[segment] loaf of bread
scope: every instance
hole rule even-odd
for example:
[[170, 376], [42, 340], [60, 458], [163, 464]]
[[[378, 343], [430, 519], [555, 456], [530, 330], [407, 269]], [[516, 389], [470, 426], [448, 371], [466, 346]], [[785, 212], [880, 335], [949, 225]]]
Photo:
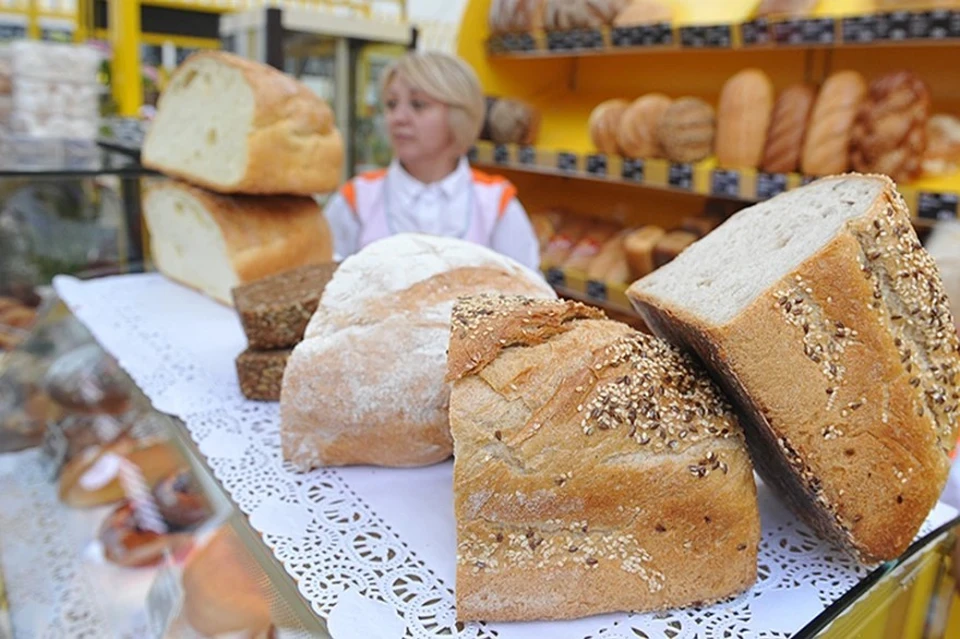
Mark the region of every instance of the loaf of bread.
[[960, 165], [960, 119], [950, 115], [939, 114], [931, 117], [927, 125], [927, 146], [923, 160], [923, 172], [933, 175], [944, 175], [955, 173]]
[[456, 608], [459, 620], [503, 621], [574, 618], [615, 611], [650, 611], [721, 599], [748, 588], [755, 580], [760, 527], [753, 472], [737, 418], [718, 389], [692, 359], [667, 343], [605, 318], [600, 311], [577, 303], [483, 296], [459, 300], [452, 318], [448, 379], [452, 381], [450, 420], [455, 446], [454, 489], [457, 530]]
[[802, 172], [809, 175], [822, 176], [843, 173], [849, 168], [849, 155], [852, 129], [860, 104], [866, 95], [867, 87], [864, 77], [854, 71], [841, 71], [830, 76], [823, 85], [814, 104], [805, 137], [801, 164]]
[[746, 69], [731, 77], [724, 85], [719, 100], [716, 129], [716, 155], [721, 166], [732, 168], [757, 168], [762, 160], [765, 143], [774, 103], [774, 89], [769, 77], [760, 69]]
[[957, 410], [960, 403], [958, 337], [935, 264], [917, 240], [905, 204], [888, 177], [852, 175], [822, 179], [741, 211], [670, 263], [632, 286], [627, 293], [651, 330], [699, 354], [740, 409], [755, 462], [765, 481], [779, 490], [785, 502], [821, 534], [853, 548], [866, 563], [896, 558], [906, 550], [943, 489], [957, 437]]
[[497, 144], [514, 144], [531, 145], [535, 143], [539, 132], [540, 116], [538, 111], [523, 101], [512, 99], [495, 99], [490, 107], [487, 116], [487, 127], [491, 141]]
[[634, 229], [622, 229], [610, 237], [603, 245], [597, 254], [588, 265], [587, 274], [588, 279], [596, 281], [605, 281], [609, 272], [614, 271], [620, 261], [626, 263], [626, 254], [623, 244], [624, 240]]
[[143, 144], [142, 161], [144, 166], [221, 193], [309, 195], [334, 191], [340, 181], [343, 162], [343, 143], [334, 121], [334, 115], [327, 103], [305, 85], [271, 67], [220, 51], [196, 53], [178, 67], [158, 103], [158, 110]]
[[591, 220], [573, 215], [566, 215], [557, 231], [550, 240], [541, 256], [541, 264], [545, 267], [552, 267], [562, 265], [566, 260], [575, 246], [595, 223]]
[[618, 229], [614, 225], [603, 223], [595, 223], [574, 247], [562, 265], [564, 269], [587, 270], [594, 259], [600, 252], [606, 242], [617, 233]]
[[531, 224], [538, 239], [541, 254], [545, 251], [550, 241], [561, 227], [562, 221], [562, 214], [557, 211], [548, 211], [544, 212], [531, 213], [529, 217]]
[[787, 87], [778, 97], [774, 107], [767, 136], [763, 160], [761, 166], [762, 170], [769, 173], [787, 173], [796, 171], [799, 167], [804, 137], [816, 94], [812, 87], [802, 84]]
[[665, 234], [664, 229], [654, 225], [648, 225], [632, 232], [624, 238], [624, 248], [633, 278], [638, 279], [652, 272], [656, 267], [654, 260], [654, 249]]
[[250, 348], [254, 350], [265, 350], [291, 348], [301, 340], [307, 324], [318, 306], [323, 290], [337, 268], [336, 262], [304, 266], [261, 279], [232, 289], [232, 298]]
[[658, 93], [651, 93], [638, 98], [625, 109], [621, 116], [617, 137], [617, 145], [620, 151], [624, 156], [632, 158], [660, 158], [665, 157], [665, 153], [657, 135], [657, 128], [660, 120], [673, 101], [668, 96]]
[[696, 162], [709, 156], [713, 152], [715, 133], [715, 113], [711, 106], [699, 98], [686, 97], [674, 101], [664, 112], [657, 126], [657, 136], [669, 160], [676, 162]]
[[543, 11], [543, 27], [547, 30], [566, 30], [582, 28], [594, 28], [611, 24], [617, 16], [626, 6], [629, 0], [545, 0]]
[[242, 393], [248, 400], [274, 402], [280, 401], [283, 375], [292, 350], [291, 348], [262, 351], [247, 350], [238, 355], [236, 361], [236, 367], [239, 385]]
[[811, 15], [816, 7], [819, 0], [762, 0], [757, 9], [757, 17], [802, 17]]
[[225, 304], [232, 304], [231, 290], [237, 286], [304, 265], [327, 263], [332, 260], [332, 239], [327, 223], [315, 201], [307, 197], [279, 197], [222, 196], [175, 181], [165, 181], [148, 190], [143, 201], [144, 216], [150, 232], [152, 256], [157, 269], [167, 277], [196, 289]]
[[345, 260], [330, 281], [302, 342], [294, 349], [284, 374], [281, 398], [281, 436], [284, 458], [300, 471], [322, 466], [365, 464], [388, 466], [428, 465], [447, 458], [452, 450], [448, 419], [449, 388], [444, 382], [450, 312], [457, 297], [490, 291], [500, 291], [554, 299], [555, 293], [539, 275], [503, 256], [475, 243], [450, 238], [402, 233], [372, 244]]
[[653, 259], [655, 268], [659, 268], [673, 260], [678, 256], [698, 239], [698, 235], [692, 232], [678, 229], [679, 230], [673, 230], [663, 235], [656, 244], [653, 251]]
[[626, 27], [650, 24], [667, 23], [672, 22], [673, 16], [672, 6], [660, 0], [633, 0], [614, 18], [613, 25], [619, 27]]
[[622, 117], [628, 106], [626, 100], [612, 99], [601, 103], [593, 110], [588, 121], [588, 128], [590, 137], [594, 145], [600, 153], [609, 154], [615, 154], [619, 152], [617, 141]]
[[496, 34], [514, 32], [526, 32], [538, 30], [542, 24], [542, 18], [543, 0], [493, 0], [490, 5], [489, 18], [489, 25], [491, 33]]
[[908, 182], [918, 177], [922, 171], [922, 163], [927, 144], [927, 122], [930, 110], [930, 92], [923, 80], [910, 71], [897, 71], [877, 78], [870, 84], [867, 96], [861, 105], [855, 122], [852, 136], [851, 157], [852, 166], [856, 171], [881, 173], [890, 176], [895, 182]]

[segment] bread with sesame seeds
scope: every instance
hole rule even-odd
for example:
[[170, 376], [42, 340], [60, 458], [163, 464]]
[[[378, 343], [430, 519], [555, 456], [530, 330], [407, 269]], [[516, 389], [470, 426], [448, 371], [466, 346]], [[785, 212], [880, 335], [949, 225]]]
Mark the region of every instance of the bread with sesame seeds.
[[556, 294], [541, 276], [509, 258], [480, 245], [458, 239], [415, 234], [399, 234], [373, 243], [342, 262], [325, 288], [318, 307], [285, 366], [281, 389], [281, 442], [284, 459], [298, 469], [361, 464], [396, 467], [429, 465], [448, 458], [452, 451], [448, 417], [449, 385], [444, 382], [451, 311], [458, 296], [498, 291], [555, 299]]
[[627, 294], [653, 331], [698, 354], [743, 414], [747, 438], [759, 473], [801, 517], [825, 536], [840, 541], [867, 563], [895, 558], [906, 550], [941, 493], [949, 471], [949, 453], [957, 440], [958, 379], [958, 338], [936, 266], [918, 241], [903, 200], [887, 177], [852, 174], [826, 178], [741, 211], [661, 269], [632, 285]]
[[458, 620], [514, 621], [575, 618], [616, 611], [650, 611], [718, 600], [745, 590], [756, 580], [760, 525], [753, 472], [740, 427], [723, 395], [690, 357], [665, 342], [608, 319], [597, 309], [573, 302], [484, 295], [459, 300], [453, 311], [447, 378], [451, 381], [450, 424], [455, 446], [454, 485], [457, 532], [456, 608]]

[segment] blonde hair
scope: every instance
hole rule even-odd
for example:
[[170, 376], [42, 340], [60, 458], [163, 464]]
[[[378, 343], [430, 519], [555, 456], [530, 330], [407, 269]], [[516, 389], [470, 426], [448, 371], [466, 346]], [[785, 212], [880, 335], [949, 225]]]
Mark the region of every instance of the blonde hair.
[[460, 58], [439, 52], [411, 53], [407, 54], [390, 65], [383, 75], [382, 94], [396, 77], [401, 76], [409, 83], [432, 98], [446, 105], [449, 110], [449, 126], [459, 153], [466, 153], [478, 138], [482, 129], [486, 110], [486, 104], [479, 81], [473, 69]]

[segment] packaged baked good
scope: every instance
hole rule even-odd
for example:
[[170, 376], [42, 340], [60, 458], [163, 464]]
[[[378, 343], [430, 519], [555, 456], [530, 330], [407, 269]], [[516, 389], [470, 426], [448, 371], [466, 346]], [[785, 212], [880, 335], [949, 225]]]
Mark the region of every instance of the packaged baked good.
[[714, 109], [700, 98], [684, 97], [673, 102], [663, 113], [657, 126], [657, 136], [669, 160], [676, 162], [694, 162], [704, 159], [713, 152], [716, 126]]
[[152, 494], [155, 505], [164, 522], [171, 528], [176, 530], [192, 528], [200, 524], [212, 515], [212, 511], [207, 499], [192, 473], [188, 468], [181, 468], [160, 481], [153, 489]]
[[136, 568], [154, 566], [160, 563], [167, 552], [175, 553], [184, 551], [190, 543], [189, 537], [183, 534], [166, 531], [162, 521], [154, 519], [154, 514], [146, 507], [139, 507], [132, 503], [128, 502], [119, 506], [102, 522], [98, 532], [98, 539], [102, 545], [105, 558], [112, 563], [125, 567]]
[[236, 357], [236, 367], [239, 385], [242, 393], [247, 399], [257, 401], [280, 402], [283, 374], [293, 348], [291, 348], [264, 351], [246, 350]]
[[606, 281], [610, 272], [619, 273], [615, 269], [620, 262], [626, 263], [626, 254], [623, 243], [624, 240], [634, 229], [621, 229], [605, 241], [599, 251], [590, 262], [587, 268], [587, 278], [596, 281]]
[[538, 240], [541, 254], [545, 251], [550, 241], [561, 226], [563, 218], [562, 214], [557, 211], [548, 211], [544, 212], [536, 212], [529, 215], [530, 221]]
[[924, 153], [923, 162], [923, 172], [933, 175], [944, 175], [955, 173], [960, 165], [960, 119], [954, 116], [945, 114], [936, 114], [929, 119], [927, 125], [927, 147]]
[[763, 171], [770, 173], [788, 173], [798, 170], [803, 147], [803, 142], [812, 108], [817, 94], [813, 87], [802, 84], [797, 84], [784, 89], [777, 98], [771, 118], [761, 167]]
[[294, 347], [301, 339], [311, 316], [316, 309], [323, 291], [336, 269], [338, 264], [332, 263], [308, 265], [270, 276], [235, 288], [231, 292], [234, 306], [239, 316], [250, 348], [256, 350], [268, 350]]
[[908, 71], [899, 71], [884, 75], [871, 82], [866, 98], [861, 105], [854, 125], [851, 142], [851, 160], [853, 168], [858, 171], [887, 174], [896, 182], [906, 182], [917, 178], [922, 173], [922, 163], [927, 143], [927, 122], [929, 115], [931, 98], [928, 87], [918, 75]]
[[601, 103], [593, 110], [588, 121], [588, 128], [591, 140], [600, 153], [609, 154], [618, 154], [617, 136], [620, 128], [621, 118], [628, 106], [627, 101], [620, 99], [613, 99]]
[[613, 26], [620, 27], [625, 27], [672, 22], [673, 16], [672, 6], [660, 0], [631, 0], [616, 17], [613, 22]]
[[68, 411], [79, 413], [120, 415], [130, 407], [130, 383], [115, 361], [94, 342], [68, 352], [53, 361], [46, 373], [44, 380], [44, 386], [48, 395]]
[[650, 611], [721, 599], [743, 591], [755, 581], [760, 524], [752, 466], [737, 418], [721, 392], [693, 359], [661, 340], [606, 319], [600, 311], [578, 303], [495, 296], [461, 298], [453, 313], [448, 365], [452, 385], [450, 422], [455, 444], [454, 507], [457, 524], [456, 610], [458, 619], [497, 621], [563, 619], [616, 611]]
[[541, 259], [542, 266], [547, 267], [559, 266], [565, 262], [573, 248], [583, 237], [594, 222], [587, 218], [569, 214], [563, 216], [562, 224], [548, 243], [546, 249], [542, 252]]
[[654, 260], [654, 249], [665, 234], [665, 230], [655, 225], [647, 225], [628, 234], [624, 239], [624, 247], [633, 279], [638, 279], [653, 271], [656, 267]]
[[719, 165], [730, 168], [757, 168], [761, 162], [774, 103], [774, 89], [769, 77], [760, 69], [746, 69], [731, 77], [724, 85], [720, 96], [717, 117], [715, 149]]
[[801, 164], [802, 172], [809, 175], [824, 176], [843, 173], [849, 168], [849, 153], [854, 121], [862, 101], [866, 97], [867, 85], [862, 75], [854, 71], [840, 71], [831, 75], [822, 86], [813, 107], [805, 136]]
[[624, 156], [632, 158], [660, 158], [665, 157], [665, 152], [657, 134], [657, 127], [662, 116], [672, 103], [671, 99], [666, 95], [658, 93], [650, 93], [639, 98], [630, 104], [621, 115], [619, 128], [617, 134], [617, 145], [620, 151]]
[[950, 454], [956, 445], [960, 371], [959, 341], [937, 268], [917, 239], [907, 207], [888, 177], [851, 175], [823, 179], [742, 210], [668, 264], [633, 285], [627, 293], [650, 329], [699, 355], [740, 411], [759, 474], [779, 492], [785, 503], [822, 535], [848, 547], [867, 563], [898, 558], [910, 544], [941, 493], [951, 465]]
[[603, 223], [594, 223], [580, 241], [575, 245], [567, 259], [563, 262], [562, 267], [568, 269], [587, 270], [590, 264], [599, 253], [606, 241], [617, 233], [618, 229], [615, 225]]

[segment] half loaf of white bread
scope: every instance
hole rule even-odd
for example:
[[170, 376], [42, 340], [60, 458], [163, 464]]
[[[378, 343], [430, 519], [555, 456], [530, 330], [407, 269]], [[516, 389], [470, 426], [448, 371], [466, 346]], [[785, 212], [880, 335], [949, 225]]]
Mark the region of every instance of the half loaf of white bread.
[[455, 239], [402, 233], [374, 243], [342, 262], [324, 292], [302, 340], [290, 356], [284, 375], [281, 396], [281, 436], [284, 458], [303, 471], [315, 467], [360, 464], [387, 466], [420, 466], [442, 461], [453, 452], [448, 420], [449, 385], [444, 382], [451, 310], [458, 297], [496, 291], [553, 299], [556, 295], [540, 275], [481, 245]]
[[627, 293], [652, 330], [698, 353], [745, 415], [745, 428], [758, 471], [815, 529], [848, 545], [866, 562], [894, 559], [906, 550], [942, 491], [950, 466], [949, 453], [957, 442], [957, 411], [960, 404], [958, 338], [936, 266], [916, 237], [905, 204], [889, 178], [877, 176], [848, 175], [824, 179], [743, 210], [660, 269], [634, 284]]
[[150, 234], [152, 258], [157, 269], [167, 277], [198, 290], [227, 305], [233, 305], [231, 290], [238, 285], [304, 265], [325, 263], [332, 260], [332, 240], [330, 230], [318, 204], [310, 197], [285, 197], [227, 196], [219, 195], [169, 179], [149, 189], [144, 196], [143, 211]]
[[571, 618], [615, 611], [647, 611], [715, 601], [747, 589], [756, 579], [760, 523], [752, 465], [737, 418], [726, 399], [694, 359], [660, 339], [605, 318], [600, 311], [574, 302], [495, 296], [461, 299], [454, 309], [449, 358], [449, 379], [454, 380], [449, 417], [455, 444], [454, 486], [457, 527], [457, 619], [498, 621]]
[[332, 111], [325, 101], [295, 79], [271, 67], [224, 52], [203, 52], [191, 56], [176, 71], [158, 103], [158, 110], [144, 143], [141, 157], [144, 166], [221, 193], [312, 195], [334, 191], [340, 180], [343, 157], [342, 139], [335, 125]]

